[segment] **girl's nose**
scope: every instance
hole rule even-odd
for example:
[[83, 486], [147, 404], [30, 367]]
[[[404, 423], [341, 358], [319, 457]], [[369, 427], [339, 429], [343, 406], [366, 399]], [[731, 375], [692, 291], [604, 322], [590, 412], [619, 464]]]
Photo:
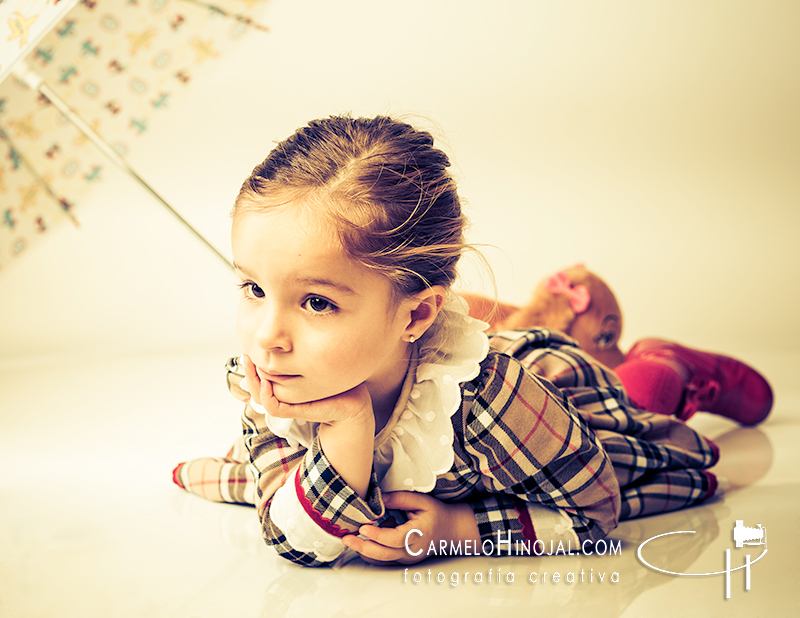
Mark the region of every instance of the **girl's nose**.
[[284, 320], [282, 320], [279, 311], [273, 309], [265, 311], [256, 331], [255, 336], [256, 343], [263, 349], [268, 350], [281, 351], [285, 352], [291, 350], [291, 340]]

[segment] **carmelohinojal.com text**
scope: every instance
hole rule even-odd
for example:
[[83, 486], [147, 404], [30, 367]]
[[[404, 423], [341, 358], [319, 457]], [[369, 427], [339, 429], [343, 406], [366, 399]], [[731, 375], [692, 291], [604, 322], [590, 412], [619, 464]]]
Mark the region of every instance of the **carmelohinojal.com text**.
[[[548, 548], [542, 540], [521, 542], [517, 541], [512, 542], [510, 531], [505, 539], [498, 531], [496, 544], [487, 538], [481, 546], [469, 541], [455, 543], [440, 540], [438, 546], [433, 540], [429, 544], [426, 556], [495, 556], [592, 555], [621, 555], [621, 541], [585, 541], [573, 551], [570, 540], [566, 546], [560, 541], [557, 546], [552, 540]], [[531, 572], [526, 579], [531, 583], [592, 583], [619, 583], [619, 572], [609, 573], [583, 569], [578, 572], [570, 571], [563, 573], [554, 571]], [[410, 574], [407, 567], [403, 574], [403, 583], [448, 583], [454, 587], [462, 583], [484, 584], [484, 572], [465, 573], [452, 572], [448, 578], [443, 571], [433, 575], [431, 568], [424, 572], [416, 571]], [[515, 583], [515, 572], [491, 568], [486, 575], [485, 583]], [[419, 556], [424, 550], [412, 551], [409, 546], [409, 538], [415, 534], [422, 536], [421, 531], [415, 529], [408, 532], [405, 538], [405, 551], [412, 556]]]
[[[515, 555], [519, 556], [530, 555], [538, 556], [547, 555], [621, 555], [621, 541], [607, 540], [592, 541], [587, 539], [573, 550], [570, 539], [565, 546], [560, 540], [557, 546], [551, 539], [549, 547], [541, 540], [520, 542], [511, 540], [511, 532], [507, 532], [507, 538], [503, 538], [502, 533], [498, 531], [496, 545], [491, 539], [487, 539], [479, 546], [470, 540], [454, 543], [453, 541], [439, 540], [438, 548], [435, 541], [431, 540], [426, 553], [426, 557], [435, 556], [470, 556]], [[409, 546], [409, 541], [413, 535], [422, 536], [422, 532], [417, 529], [412, 529], [406, 534], [404, 542], [406, 552], [413, 557], [419, 556], [424, 550], [412, 551]]]

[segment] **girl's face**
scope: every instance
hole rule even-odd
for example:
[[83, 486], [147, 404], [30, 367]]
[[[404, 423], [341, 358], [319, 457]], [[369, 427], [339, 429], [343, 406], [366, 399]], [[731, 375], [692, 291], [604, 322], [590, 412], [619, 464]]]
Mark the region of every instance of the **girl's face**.
[[394, 302], [389, 280], [354, 261], [346, 254], [334, 234], [311, 223], [291, 203], [263, 212], [247, 212], [237, 215], [233, 225], [232, 244], [234, 263], [242, 290], [237, 319], [237, 336], [243, 351], [255, 363], [260, 379], [273, 382], [275, 397], [286, 403], [309, 402], [336, 395], [365, 383], [375, 404], [401, 387], [408, 365], [406, 329], [410, 321], [407, 301]]

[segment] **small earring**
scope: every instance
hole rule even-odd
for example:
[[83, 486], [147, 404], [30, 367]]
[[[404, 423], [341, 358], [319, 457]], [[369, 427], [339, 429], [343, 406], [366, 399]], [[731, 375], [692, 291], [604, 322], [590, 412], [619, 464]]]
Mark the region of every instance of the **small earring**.
[[412, 334], [409, 338], [409, 343], [413, 344], [416, 340], [416, 339]]

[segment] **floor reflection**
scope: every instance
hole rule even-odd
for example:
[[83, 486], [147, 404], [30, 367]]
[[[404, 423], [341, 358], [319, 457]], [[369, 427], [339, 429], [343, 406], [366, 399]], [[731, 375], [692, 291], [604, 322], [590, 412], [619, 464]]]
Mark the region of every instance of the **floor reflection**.
[[[721, 460], [714, 470], [731, 481], [730, 491], [721, 498], [692, 509], [622, 523], [610, 537], [620, 543], [620, 555], [439, 558], [408, 568], [374, 568], [357, 559], [337, 568], [305, 569], [283, 560], [264, 544], [253, 508], [211, 503], [181, 491], [171, 483], [171, 468], [182, 457], [224, 449], [239, 411], [224, 416], [227, 394], [210, 403], [205, 394], [192, 399], [170, 378], [130, 399], [117, 397], [135, 384], [157, 384], [161, 366], [150, 359], [130, 359], [125, 365], [51, 368], [47, 376], [52, 388], [37, 391], [41, 377], [35, 370], [0, 376], [0, 409], [18, 412], [1, 418], [0, 457], [7, 473], [0, 483], [0, 546], [5, 550], [0, 565], [0, 616], [151, 616], [157, 618], [240, 616], [371, 616], [413, 618], [417, 615], [472, 617], [545, 615], [637, 618], [666, 615], [687, 618], [800, 615], [796, 581], [800, 568], [800, 485], [796, 472], [800, 464], [800, 408], [784, 407], [759, 428], [740, 428], [725, 419], [698, 414], [689, 423], [720, 445]], [[715, 573], [723, 569], [728, 551], [732, 569], [759, 555], [761, 547], [736, 547], [733, 532], [737, 522], [767, 530], [771, 551], [752, 567], [750, 591], [746, 589], [743, 569], [731, 574], [728, 600], [724, 576], [692, 577], [665, 574], [643, 565], [636, 551], [647, 540], [669, 532], [694, 531], [656, 539], [646, 546], [645, 556], [652, 565], [677, 573]], [[209, 381], [217, 375], [217, 362], [186, 356], [174, 365], [199, 376], [208, 363]], [[114, 414], [109, 414], [108, 401], [114, 400]]]
[[751, 428], [737, 427], [717, 437], [714, 441], [720, 449], [720, 461], [712, 471], [727, 479], [731, 484], [731, 490], [739, 489], [752, 485], [765, 476], [772, 467], [774, 458], [772, 444], [768, 436], [760, 429], [755, 427]]
[[[375, 568], [354, 557], [334, 568], [308, 569], [278, 559], [264, 582], [260, 616], [269, 617], [314, 615], [320, 618], [339, 616], [409, 616], [425, 607], [448, 608], [444, 615], [474, 615], [477, 607], [528, 608], [558, 610], [560, 616], [578, 616], [590, 611], [593, 616], [622, 616], [646, 592], [674, 583], [677, 578], [647, 567], [637, 557], [637, 549], [649, 539], [681, 530], [692, 534], [673, 534], [648, 542], [646, 557], [659, 569], [676, 573], [719, 572], [719, 557], [726, 547], [733, 547], [734, 518], [729, 504], [734, 496], [766, 476], [773, 464], [772, 441], [758, 428], [733, 428], [714, 438], [722, 453], [716, 472], [728, 478], [732, 486], [726, 498], [718, 498], [696, 508], [621, 523], [609, 539], [619, 542], [620, 554], [449, 558], [438, 558], [410, 567]], [[181, 492], [175, 494], [173, 507], [198, 535], [215, 534], [219, 541], [253, 555], [264, 550], [253, 508], [227, 505], [209, 505], [200, 498]], [[747, 520], [748, 525], [762, 523]]]
[[[408, 567], [376, 568], [355, 559], [339, 569], [306, 569], [289, 564], [266, 585], [261, 616], [304, 616], [312, 612], [318, 616], [364, 616], [376, 613], [381, 616], [412, 615], [426, 605], [440, 607], [446, 601], [449, 613], [469, 613], [477, 607], [558, 609], [560, 616], [579, 616], [589, 609], [594, 616], [620, 616], [644, 591], [673, 581], [663, 574], [643, 567], [637, 557], [637, 547], [649, 538], [676, 530], [694, 530], [693, 535], [678, 535], [655, 549], [660, 563], [678, 572], [685, 572], [720, 534], [720, 520], [728, 519], [730, 511], [723, 503], [717, 503], [672, 514], [623, 523], [611, 538], [620, 541], [621, 553], [617, 555], [567, 555], [532, 557], [484, 557], [437, 559]], [[598, 594], [602, 594], [602, 603], [598, 605]]]

